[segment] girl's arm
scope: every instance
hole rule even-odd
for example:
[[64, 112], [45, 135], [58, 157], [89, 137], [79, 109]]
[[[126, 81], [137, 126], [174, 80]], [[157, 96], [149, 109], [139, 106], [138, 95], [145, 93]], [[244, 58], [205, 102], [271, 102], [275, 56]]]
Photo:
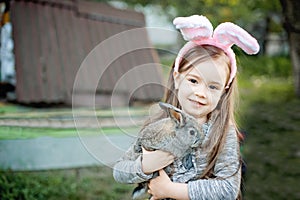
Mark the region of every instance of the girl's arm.
[[122, 183], [138, 183], [146, 181], [152, 178], [152, 174], [145, 174], [142, 170], [142, 154], [140, 153], [136, 153], [134, 149], [135, 145], [134, 143], [127, 151], [122, 158], [119, 159], [114, 166], [113, 172], [113, 176], [116, 181]]
[[190, 181], [188, 184], [189, 196], [191, 200], [195, 199], [199, 200], [204, 199], [225, 199], [232, 200], [236, 199], [238, 195], [240, 190], [241, 172], [240, 151], [239, 142], [235, 128], [231, 127], [227, 135], [224, 147], [221, 152], [217, 159], [214, 169], [214, 175], [217, 177], [213, 179]]
[[[230, 185], [231, 180], [218, 180], [214, 179], [193, 181], [187, 184], [185, 183], [178, 183], [172, 182], [164, 171], [160, 169], [160, 176], [154, 179], [150, 180], [149, 188], [149, 192], [154, 197], [150, 200], [153, 200], [167, 198], [185, 200], [196, 199], [194, 200], [209, 199], [217, 199], [224, 200], [222, 199], [235, 200], [238, 194], [238, 190], [234, 192], [234, 189], [231, 184]], [[194, 186], [190, 186], [190, 183], [194, 183]], [[235, 180], [238, 182], [240, 181]]]
[[236, 133], [233, 128], [228, 134], [224, 148], [221, 153], [217, 160], [216, 165], [214, 169], [214, 175], [218, 178], [210, 179], [202, 179], [194, 181], [190, 181], [188, 184], [180, 183], [175, 183], [171, 182], [169, 178], [163, 175], [160, 176], [150, 181], [150, 191], [154, 197], [153, 199], [167, 198], [182, 199], [200, 200], [205, 199], [236, 199], [238, 195], [240, 187], [240, 181], [241, 177], [239, 155], [239, 146], [237, 137]]
[[170, 153], [158, 150], [149, 152], [143, 149], [143, 154], [135, 153], [134, 148], [134, 144], [130, 148], [120, 160], [118, 160], [114, 167], [113, 174], [115, 180], [121, 183], [138, 183], [146, 181], [152, 178], [154, 172], [165, 167], [174, 161], [174, 157]]

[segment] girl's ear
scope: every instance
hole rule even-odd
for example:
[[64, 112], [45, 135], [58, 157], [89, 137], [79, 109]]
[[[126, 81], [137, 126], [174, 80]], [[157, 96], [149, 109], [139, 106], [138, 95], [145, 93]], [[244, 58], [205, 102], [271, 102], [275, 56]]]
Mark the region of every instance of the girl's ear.
[[181, 79], [180, 73], [176, 71], [174, 71], [173, 74], [174, 84], [176, 90], [177, 88], [178, 90], [179, 84], [181, 80], [180, 77]]

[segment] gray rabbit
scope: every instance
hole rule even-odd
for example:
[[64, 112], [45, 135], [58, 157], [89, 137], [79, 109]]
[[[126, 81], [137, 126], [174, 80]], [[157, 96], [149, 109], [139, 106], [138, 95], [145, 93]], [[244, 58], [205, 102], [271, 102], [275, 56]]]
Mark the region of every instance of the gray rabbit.
[[[161, 150], [169, 152], [175, 156], [175, 159], [181, 159], [185, 156], [191, 152], [192, 148], [198, 147], [203, 141], [205, 136], [203, 132], [201, 127], [194, 117], [186, 113], [170, 104], [159, 102], [160, 107], [167, 112], [168, 116], [167, 118], [164, 118], [150, 124], [144, 128], [139, 132], [137, 141], [135, 147], [135, 151], [138, 153], [142, 153], [142, 147], [148, 151], [157, 150]], [[140, 199], [146, 193], [148, 186], [148, 182], [143, 182], [138, 185], [134, 190], [132, 196], [133, 199]], [[168, 175], [176, 170], [172, 164], [164, 169]], [[156, 171], [153, 177], [159, 176]]]

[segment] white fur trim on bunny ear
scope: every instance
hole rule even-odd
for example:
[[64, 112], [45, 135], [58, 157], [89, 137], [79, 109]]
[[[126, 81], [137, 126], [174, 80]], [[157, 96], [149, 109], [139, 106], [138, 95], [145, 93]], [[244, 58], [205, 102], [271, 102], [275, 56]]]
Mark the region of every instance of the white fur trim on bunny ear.
[[193, 16], [187, 17], [178, 17], [173, 20], [173, 23], [177, 29], [180, 29], [181, 33], [182, 34], [184, 39], [187, 41], [199, 40], [211, 37], [213, 32], [213, 27], [209, 20], [204, 16], [194, 15]]
[[230, 47], [234, 44], [241, 48], [242, 49], [248, 54], [254, 54], [258, 53], [259, 49], [259, 45], [256, 39], [253, 37], [246, 31], [242, 28], [230, 22], [225, 22], [216, 27], [213, 37], [217, 42], [222, 44], [225, 46]]
[[175, 60], [174, 71], [178, 72], [179, 70], [179, 65], [182, 60], [184, 56], [187, 52], [188, 51], [193, 48], [199, 45], [191, 41], [190, 41], [188, 42], [182, 47], [178, 53], [178, 54]]

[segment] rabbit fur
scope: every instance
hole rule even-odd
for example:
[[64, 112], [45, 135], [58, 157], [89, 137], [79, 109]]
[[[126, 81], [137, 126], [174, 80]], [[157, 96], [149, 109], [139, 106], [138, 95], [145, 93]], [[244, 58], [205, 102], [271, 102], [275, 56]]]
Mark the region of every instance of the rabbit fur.
[[[159, 102], [159, 106], [168, 113], [168, 118], [164, 118], [152, 123], [145, 127], [139, 132], [138, 137], [136, 144], [134, 148], [136, 153], [142, 153], [142, 147], [149, 151], [158, 150], [162, 150], [170, 153], [174, 155], [176, 159], [181, 159], [188, 154], [189, 154], [192, 149], [197, 147], [202, 144], [205, 136], [201, 127], [195, 118], [172, 105], [167, 103]], [[138, 185], [134, 190], [132, 195], [133, 199], [145, 199], [144, 196], [147, 191], [148, 186], [148, 182], [143, 182]], [[171, 164], [164, 169], [170, 177], [172, 172], [176, 171], [175, 166]], [[155, 172], [153, 178], [159, 175]]]

